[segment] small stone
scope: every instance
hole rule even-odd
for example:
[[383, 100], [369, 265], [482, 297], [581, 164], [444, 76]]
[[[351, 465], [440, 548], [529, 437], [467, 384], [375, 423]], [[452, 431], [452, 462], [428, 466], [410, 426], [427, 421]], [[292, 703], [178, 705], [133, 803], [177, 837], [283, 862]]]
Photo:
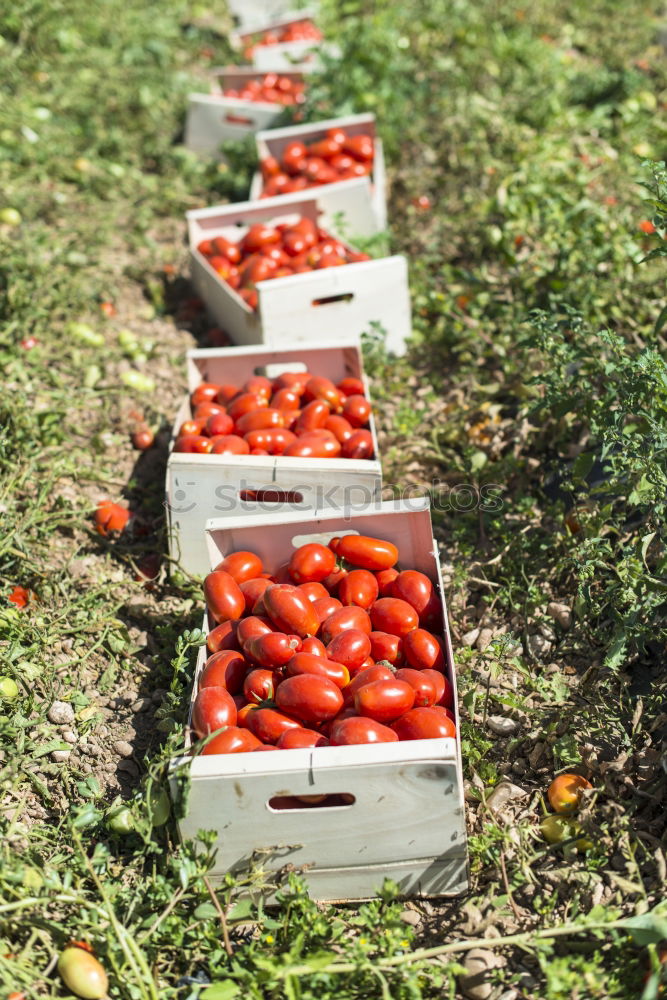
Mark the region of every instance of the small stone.
[[56, 725], [71, 725], [75, 720], [75, 715], [73, 706], [69, 703], [60, 701], [54, 701], [49, 710], [47, 716], [50, 722]]
[[490, 628], [484, 628], [480, 630], [476, 642], [476, 648], [482, 652], [487, 649], [494, 637], [494, 631]]
[[51, 752], [50, 756], [53, 761], [57, 763], [62, 763], [68, 760], [72, 752], [71, 750], [55, 750]]
[[502, 781], [495, 787], [493, 791], [486, 800], [486, 804], [492, 811], [496, 811], [500, 809], [509, 802], [524, 797], [528, 794], [525, 790], [509, 781]]
[[61, 735], [63, 740], [68, 743], [72, 744], [76, 744], [78, 740], [78, 736], [76, 732], [72, 730], [66, 730]]
[[490, 950], [479, 948], [474, 948], [467, 952], [462, 964], [463, 964], [467, 972], [459, 978], [459, 983], [462, 993], [470, 1000], [488, 1000], [494, 990], [489, 974], [492, 970], [502, 964], [501, 960]]
[[538, 741], [528, 755], [528, 762], [533, 769], [537, 768], [544, 755], [545, 748], [546, 744], [544, 742]]
[[468, 647], [472, 647], [475, 643], [480, 633], [480, 628], [475, 628], [468, 632], [463, 635], [461, 641], [464, 646]]
[[88, 774], [92, 773], [92, 768], [91, 764], [87, 762], [83, 762], [81, 766], [81, 768], [82, 772]]
[[132, 712], [137, 713], [142, 713], [147, 711], [151, 708], [152, 704], [152, 699], [147, 697], [137, 699], [132, 705], [131, 708]]
[[88, 756], [100, 756], [103, 752], [101, 747], [92, 741], [82, 743], [79, 746], [80, 752]]
[[555, 632], [553, 628], [549, 625], [543, 622], [538, 625], [537, 631], [540, 635], [551, 643], [556, 642], [557, 637]]
[[513, 719], [498, 715], [492, 715], [487, 718], [487, 726], [493, 734], [503, 737], [513, 735], [518, 729], [518, 723]]
[[419, 925], [421, 921], [421, 914], [415, 910], [410, 909], [406, 909], [400, 913], [400, 919], [407, 924], [415, 927]]
[[572, 609], [566, 605], [558, 602], [550, 602], [547, 606], [546, 613], [555, 620], [558, 625], [565, 631], [569, 630], [572, 624]]
[[130, 743], [120, 739], [113, 744], [115, 753], [124, 758], [128, 758], [132, 756], [134, 751]]
[[121, 760], [117, 767], [117, 771], [125, 772], [132, 776], [138, 775], [138, 769], [136, 765], [133, 761], [129, 760]]
[[545, 659], [549, 654], [553, 644], [546, 638], [538, 632], [527, 636], [527, 646], [529, 654], [536, 659]]
[[512, 763], [512, 771], [516, 774], [520, 776], [526, 775], [527, 767], [527, 763], [522, 757]]

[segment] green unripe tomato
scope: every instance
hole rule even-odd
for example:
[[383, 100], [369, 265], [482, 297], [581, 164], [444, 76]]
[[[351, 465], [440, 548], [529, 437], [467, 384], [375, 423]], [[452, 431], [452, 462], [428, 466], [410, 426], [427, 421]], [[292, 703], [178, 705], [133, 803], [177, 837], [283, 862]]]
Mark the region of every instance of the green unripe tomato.
[[568, 821], [557, 815], [550, 814], [544, 817], [540, 824], [540, 830], [545, 840], [551, 844], [557, 844], [571, 837], [571, 830]]
[[123, 835], [132, 832], [135, 828], [134, 818], [131, 810], [120, 798], [116, 798], [105, 815], [105, 819], [108, 829], [115, 833]]
[[154, 827], [159, 827], [164, 825], [167, 821], [169, 817], [171, 809], [170, 801], [167, 793], [165, 789], [158, 786], [154, 786], [147, 801], [148, 812], [151, 823]]
[[73, 993], [84, 1000], [101, 1000], [106, 996], [108, 989], [108, 977], [103, 967], [95, 957], [83, 948], [70, 946], [62, 952], [58, 961], [58, 971], [67, 988]]
[[19, 694], [19, 689], [14, 679], [8, 676], [2, 676], [0, 679], [0, 699], [5, 700], [13, 700], [17, 698]]
[[20, 225], [22, 221], [22, 217], [16, 208], [6, 207], [0, 210], [0, 222], [6, 225], [12, 226], [16, 226]]

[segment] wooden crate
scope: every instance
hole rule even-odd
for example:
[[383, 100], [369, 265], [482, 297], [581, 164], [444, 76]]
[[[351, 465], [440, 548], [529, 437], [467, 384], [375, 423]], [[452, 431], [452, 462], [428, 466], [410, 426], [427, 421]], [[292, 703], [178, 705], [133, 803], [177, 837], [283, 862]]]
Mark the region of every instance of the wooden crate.
[[257, 25], [262, 25], [270, 18], [280, 18], [288, 15], [294, 11], [289, 0], [227, 0], [228, 7], [240, 31], [251, 30]]
[[[261, 80], [266, 74], [254, 68], [242, 67], [222, 67], [212, 71], [212, 90], [210, 94], [194, 93], [188, 94], [188, 107], [185, 130], [185, 145], [194, 152], [215, 154], [223, 141], [243, 140], [247, 136], [269, 127], [285, 110], [285, 106], [277, 103], [251, 101], [243, 99], [223, 96], [223, 91], [229, 88], [239, 88], [251, 80]], [[280, 74], [296, 81], [303, 80], [305, 72], [286, 71]]]
[[[310, 40], [279, 43], [265, 46], [256, 46], [252, 56], [252, 64], [256, 69], [264, 72], [319, 67], [318, 51], [325, 42]], [[261, 23], [255, 23], [236, 32], [230, 33], [229, 39], [232, 46], [243, 51], [255, 35], [287, 26], [294, 22], [315, 19], [315, 12], [311, 7], [300, 10], [292, 10], [270, 20], [265, 17]], [[333, 53], [334, 47], [327, 45], [327, 49]]]
[[[238, 241], [252, 223], [293, 221], [302, 214], [319, 223], [321, 212], [319, 193], [317, 189], [279, 197], [187, 212], [192, 282], [211, 314], [236, 344], [265, 344], [274, 346], [354, 340], [377, 324], [386, 334], [386, 346], [392, 353], [403, 354], [411, 331], [411, 318], [406, 257], [396, 255], [257, 283], [259, 308], [253, 311], [230, 286], [223, 281], [197, 249], [200, 241], [220, 235]], [[328, 210], [351, 224], [372, 220], [372, 208], [367, 177], [330, 185], [327, 194]], [[346, 238], [334, 225], [331, 234]]]
[[[312, 896], [319, 900], [354, 900], [375, 897], [385, 878], [396, 880], [404, 896], [450, 896], [467, 890], [467, 855], [460, 745], [454, 738], [371, 745], [334, 747], [256, 754], [211, 755], [174, 760], [171, 773], [172, 795], [179, 796], [179, 768], [190, 779], [185, 818], [178, 822], [182, 838], [192, 837], [200, 830], [216, 830], [214, 879], [245, 867], [253, 851], [262, 851], [263, 866], [277, 870], [285, 865], [306, 866], [305, 876]], [[394, 541], [401, 554], [401, 564], [426, 573], [437, 587], [442, 598], [447, 673], [456, 693], [456, 677], [439, 566], [427, 499], [381, 503], [349, 515], [330, 510], [308, 520], [294, 514], [247, 520], [210, 521], [207, 530], [211, 567], [232, 551], [242, 548], [256, 552], [270, 571], [288, 559], [294, 545], [356, 531]], [[354, 796], [353, 804], [280, 810], [268, 804], [276, 796], [344, 794]], [[207, 655], [204, 647], [200, 652], [193, 691]]]
[[[353, 235], [369, 236], [387, 229], [386, 184], [386, 175], [382, 141], [377, 133], [375, 115], [364, 113], [304, 124], [258, 132], [256, 136], [257, 151], [260, 161], [270, 155], [279, 160], [288, 143], [298, 139], [306, 144], [324, 138], [329, 128], [340, 127], [351, 135], [368, 134], [373, 137], [375, 154], [371, 178], [372, 226], [361, 228], [359, 222], [350, 218], [351, 231]], [[328, 188], [337, 187], [340, 182], [330, 185], [321, 185], [316, 188], [319, 203], [324, 211], [323, 226], [333, 222], [335, 214], [339, 209], [336, 203], [329, 207], [328, 198]], [[260, 198], [263, 186], [262, 175], [258, 171], [253, 177], [249, 196], [251, 201]]]
[[[334, 506], [344, 509], [379, 500], [382, 484], [375, 423], [371, 417], [370, 428], [373, 437], [376, 457], [372, 460], [287, 458], [282, 456], [243, 456], [177, 453], [171, 451], [167, 464], [166, 485], [166, 507], [168, 519], [170, 556], [191, 573], [204, 576], [210, 569], [204, 530], [208, 518], [255, 517], [267, 512], [296, 511], [304, 517], [316, 515], [321, 509]], [[267, 374], [272, 377], [286, 370], [305, 370], [329, 376], [335, 383], [348, 376], [365, 379], [359, 345], [327, 344], [300, 348], [273, 350], [263, 347], [221, 348], [190, 351], [187, 356], [189, 393], [202, 381], [242, 383], [253, 374]], [[299, 495], [302, 500], [242, 499], [244, 491], [280, 491]], [[179, 427], [191, 415], [189, 399], [186, 395], [180, 407], [173, 427], [172, 446]]]

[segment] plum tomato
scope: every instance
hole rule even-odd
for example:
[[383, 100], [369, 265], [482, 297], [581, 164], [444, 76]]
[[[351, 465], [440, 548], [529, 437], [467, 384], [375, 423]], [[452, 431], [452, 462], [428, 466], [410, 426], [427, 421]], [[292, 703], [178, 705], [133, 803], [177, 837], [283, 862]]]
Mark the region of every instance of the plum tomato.
[[317, 616], [319, 622], [322, 623], [328, 618], [337, 610], [343, 607], [338, 599], [331, 596], [323, 598], [319, 598], [313, 603], [313, 607]]
[[239, 646], [237, 640], [236, 632], [237, 620], [227, 620], [214, 628], [208, 633], [207, 640], [207, 648], [210, 653], [214, 653], [229, 649], [238, 650]]
[[371, 606], [370, 613], [373, 630], [386, 632], [403, 637], [418, 627], [419, 621], [418, 615], [412, 606], [405, 601], [395, 598], [380, 598]]
[[289, 662], [301, 645], [301, 640], [296, 637], [289, 636], [279, 632], [272, 632], [245, 640], [243, 646], [244, 653], [263, 668], [272, 669], [278, 669]]
[[204, 594], [207, 607], [209, 612], [217, 623], [232, 619], [239, 619], [245, 613], [245, 598], [234, 578], [224, 570], [215, 570], [208, 574], [204, 581]]
[[130, 511], [120, 505], [107, 500], [98, 502], [94, 517], [96, 529], [99, 534], [103, 536], [107, 536], [114, 533], [121, 533], [125, 528], [130, 519]]
[[407, 601], [418, 612], [420, 625], [437, 624], [441, 616], [441, 606], [437, 592], [429, 578], [423, 573], [412, 570], [404, 570], [394, 580], [390, 596]]
[[349, 376], [337, 383], [336, 388], [346, 396], [357, 395], [365, 396], [365, 387], [363, 382], [360, 378]]
[[330, 740], [331, 746], [336, 746], [394, 742], [398, 740], [397, 734], [390, 728], [370, 718], [359, 716], [352, 716], [347, 718], [335, 720], [331, 726]]
[[259, 557], [252, 552], [239, 550], [231, 553], [224, 558], [219, 564], [215, 566], [215, 570], [227, 572], [239, 585], [249, 580], [260, 577], [264, 569], [262, 561]]
[[193, 407], [203, 402], [210, 400], [215, 400], [218, 394], [220, 387], [218, 384], [202, 382], [192, 391], [190, 398], [190, 402]]
[[299, 435], [297, 439], [288, 446], [283, 453], [286, 457], [305, 458], [336, 458], [340, 456], [341, 446], [334, 436], [328, 437], [323, 436], [329, 433], [307, 432]]
[[456, 738], [456, 728], [454, 723], [442, 710], [435, 707], [412, 708], [393, 723], [392, 727], [397, 734], [400, 740], [407, 740], [441, 738]]
[[295, 425], [295, 430], [298, 434], [303, 432], [316, 430], [322, 428], [330, 416], [331, 412], [327, 403], [320, 399], [314, 399], [303, 407]]
[[382, 664], [376, 664], [365, 668], [355, 675], [343, 692], [345, 703], [347, 705], [352, 704], [357, 693], [361, 688], [370, 684], [376, 681], [392, 681], [394, 678], [394, 673], [390, 668]]
[[333, 612], [322, 624], [319, 636], [327, 646], [336, 635], [349, 629], [357, 629], [370, 635], [371, 629], [371, 620], [367, 612], [355, 605], [343, 607]]
[[326, 657], [302, 652], [297, 652], [287, 663], [285, 670], [287, 677], [293, 677], [301, 675], [315, 675], [329, 678], [342, 691], [349, 683], [349, 673], [347, 667]]
[[381, 631], [373, 631], [370, 633], [371, 651], [370, 655], [377, 661], [386, 661], [392, 665], [399, 666], [404, 662], [403, 645], [403, 638]]
[[377, 600], [379, 590], [376, 578], [369, 570], [357, 569], [349, 572], [339, 585], [338, 598], [344, 606], [356, 605], [366, 610]]
[[271, 581], [263, 576], [242, 581], [239, 585], [239, 587], [244, 596], [246, 607], [246, 613], [250, 614], [254, 605]]
[[363, 461], [372, 459], [374, 452], [374, 445], [372, 436], [370, 430], [358, 429], [348, 438], [341, 444], [341, 456], [344, 458]]
[[247, 729], [234, 726], [229, 726], [210, 740], [203, 749], [202, 755], [248, 752], [252, 751], [261, 745], [260, 740]]
[[436, 696], [435, 705], [452, 709], [454, 705], [454, 696], [453, 687], [449, 679], [442, 673], [438, 670], [428, 668], [419, 672], [429, 677], [436, 686]]
[[353, 428], [363, 428], [368, 424], [371, 414], [371, 404], [364, 395], [348, 395], [343, 403], [342, 414], [347, 420]]
[[393, 596], [391, 592], [393, 583], [400, 573], [394, 566], [385, 570], [382, 570], [375, 573], [379, 589], [379, 596], [382, 597]]
[[398, 549], [390, 542], [368, 536], [350, 534], [340, 538], [337, 555], [355, 566], [372, 571], [388, 569], [398, 561]]
[[250, 226], [241, 242], [241, 250], [249, 252], [254, 252], [272, 244], [276, 244], [280, 242], [281, 238], [281, 234], [275, 227], [269, 226], [264, 223], [257, 223]]
[[235, 725], [237, 720], [237, 709], [233, 697], [227, 689], [222, 687], [205, 687], [199, 691], [195, 699], [192, 710], [192, 725], [197, 736], [201, 738], [224, 726]]
[[354, 430], [350, 423], [342, 416], [335, 414], [331, 414], [324, 423], [324, 429], [331, 431], [342, 446], [343, 444], [354, 435]]
[[318, 638], [310, 637], [303, 640], [299, 652], [307, 653], [316, 656], [328, 658], [328, 654], [324, 645]]
[[275, 678], [273, 671], [260, 668], [256, 668], [248, 673], [243, 683], [243, 695], [248, 703], [259, 703], [274, 698]]
[[250, 446], [243, 438], [233, 434], [217, 436], [212, 442], [211, 454], [235, 454], [237, 455], [249, 454], [250, 450]]
[[399, 669], [396, 674], [396, 679], [408, 683], [415, 691], [414, 707], [429, 707], [436, 704], [438, 691], [438, 686], [429, 676], [424, 676], [424, 672], [410, 667]]
[[268, 616], [278, 628], [287, 634], [295, 634], [302, 638], [316, 635], [319, 629], [320, 624], [313, 605], [301, 591], [295, 586], [287, 584], [275, 584], [270, 586], [264, 591], [263, 600]]
[[389, 680], [378, 680], [365, 685], [359, 688], [354, 698], [354, 704], [358, 714], [372, 718], [377, 722], [386, 723], [393, 722], [412, 708], [415, 700], [415, 691], [412, 686], [403, 681], [393, 678]]
[[242, 654], [235, 650], [225, 650], [215, 653], [207, 659], [199, 679], [199, 690], [208, 687], [224, 687], [233, 695], [241, 692], [248, 667], [248, 663]]
[[207, 418], [205, 428], [208, 435], [212, 437], [230, 434], [234, 429], [234, 422], [230, 416], [226, 413], [217, 413], [211, 415]]
[[301, 675], [287, 677], [277, 688], [275, 701], [279, 709], [292, 714], [307, 723], [319, 723], [335, 717], [343, 706], [343, 696], [338, 685], [326, 677], [313, 674], [299, 674]]
[[[276, 743], [282, 733], [289, 729], [302, 728], [302, 723], [280, 711], [269, 708], [256, 708], [247, 713], [244, 720], [248, 729], [263, 743]], [[284, 680], [280, 686], [284, 685]]]
[[593, 788], [591, 783], [581, 775], [569, 773], [557, 776], [551, 783], [548, 790], [548, 799], [555, 812], [561, 814], [566, 814], [575, 812], [579, 806], [584, 790]]
[[318, 543], [309, 543], [299, 547], [292, 555], [289, 561], [289, 574], [296, 584], [319, 582], [331, 574], [336, 566], [336, 556], [329, 547]]
[[355, 629], [349, 629], [340, 633], [333, 638], [326, 648], [326, 655], [331, 659], [346, 666], [348, 670], [360, 667], [371, 651], [371, 640], [365, 632]]
[[327, 403], [331, 411], [335, 413], [339, 410], [342, 404], [342, 395], [331, 380], [323, 376], [312, 376], [306, 384], [303, 398], [305, 403], [314, 400], [322, 400]]
[[441, 645], [433, 634], [422, 628], [414, 628], [403, 637], [403, 652], [409, 665], [419, 670], [427, 669], [444, 670], [445, 664], [444, 655]]
[[300, 589], [312, 603], [321, 598], [328, 598], [330, 595], [326, 588], [319, 582], [309, 582], [298, 585]]
[[321, 733], [314, 730], [303, 728], [288, 729], [280, 736], [276, 744], [279, 749], [305, 749], [329, 745], [329, 740]]

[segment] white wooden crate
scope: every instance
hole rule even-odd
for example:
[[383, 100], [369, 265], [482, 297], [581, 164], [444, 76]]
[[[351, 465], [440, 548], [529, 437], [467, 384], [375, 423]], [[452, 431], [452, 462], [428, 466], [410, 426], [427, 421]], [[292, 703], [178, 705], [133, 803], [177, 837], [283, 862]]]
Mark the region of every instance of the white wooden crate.
[[[166, 509], [168, 514], [170, 556], [189, 572], [204, 576], [210, 569], [204, 529], [209, 518], [253, 517], [267, 512], [295, 511], [303, 517], [314, 516], [323, 508], [335, 506], [343, 509], [380, 499], [382, 484], [375, 423], [371, 416], [370, 426], [376, 456], [373, 460], [288, 458], [281, 456], [237, 456], [170, 452], [166, 477]], [[365, 379], [359, 344], [331, 344], [279, 350], [262, 347], [221, 348], [189, 351], [187, 357], [189, 393], [202, 381], [240, 384], [253, 375], [268, 372], [270, 378], [284, 371], [307, 371], [326, 376], [337, 382], [348, 376]], [[301, 501], [244, 500], [240, 494], [247, 490], [282, 491], [301, 495]], [[187, 395], [179, 408], [173, 428], [172, 447], [180, 425], [192, 415]]]
[[[307, 144], [325, 137], [327, 130], [336, 127], [343, 128], [349, 135], [370, 134], [374, 140], [374, 158], [370, 189], [373, 211], [373, 227], [369, 229], [360, 229], [358, 224], [354, 225], [355, 220], [350, 220], [353, 225], [352, 233], [365, 236], [384, 231], [387, 227], [386, 186], [386, 175], [382, 141], [377, 133], [375, 116], [369, 112], [299, 125], [293, 125], [266, 131], [258, 131], [256, 138], [259, 161], [270, 155], [279, 160], [287, 144], [297, 139]], [[324, 212], [323, 223], [325, 227], [339, 209], [336, 203], [329, 207], [328, 188], [337, 187], [339, 182], [329, 185], [316, 186], [318, 200]], [[260, 199], [264, 180], [258, 171], [253, 177], [250, 190], [250, 200]]]
[[[313, 39], [303, 41], [283, 42], [270, 45], [260, 45], [255, 47], [251, 61], [256, 69], [263, 71], [298, 69], [305, 67], [314, 68], [319, 66], [318, 51], [324, 43]], [[231, 45], [243, 51], [256, 35], [288, 26], [292, 23], [307, 20], [314, 20], [315, 12], [311, 7], [300, 10], [292, 10], [270, 20], [265, 20], [243, 28], [239, 31], [230, 33], [229, 40]], [[333, 52], [335, 48], [328, 44], [327, 48]]]
[[[223, 141], [243, 140], [247, 136], [269, 127], [285, 109], [284, 104], [252, 101], [222, 95], [225, 89], [242, 88], [249, 80], [261, 80], [266, 74], [254, 68], [242, 67], [223, 67], [212, 70], [213, 88], [211, 94], [189, 93], [184, 144], [195, 152], [215, 154]], [[286, 71], [280, 74], [296, 81], [304, 80], [305, 72]]]
[[[190, 779], [185, 818], [178, 822], [182, 838], [192, 837], [200, 830], [216, 830], [214, 879], [246, 866], [253, 852], [262, 850], [262, 865], [275, 870], [287, 864], [306, 867], [305, 876], [313, 898], [320, 900], [351, 900], [375, 897], [385, 877], [396, 881], [404, 895], [446, 896], [464, 892], [468, 887], [466, 838], [459, 740], [439, 739], [256, 754], [211, 755], [174, 760], [172, 768], [172, 794], [179, 795], [178, 769], [182, 767]], [[208, 522], [207, 531], [211, 567], [234, 549], [256, 551], [270, 571], [288, 559], [296, 545], [354, 531], [391, 540], [399, 547], [402, 565], [425, 572], [437, 587], [442, 598], [447, 673], [454, 689], [457, 720], [456, 679], [436, 544], [433, 540], [428, 500], [380, 503], [346, 517], [341, 511], [327, 511], [307, 521], [296, 514], [269, 516], [249, 522], [243, 519]], [[355, 797], [350, 805], [280, 810], [268, 805], [273, 797], [343, 793]], [[200, 651], [193, 692], [207, 656], [205, 648]]]
[[283, 17], [293, 12], [293, 7], [289, 0], [227, 0], [228, 7], [240, 30], [251, 29], [257, 25], [261, 25], [269, 19]]
[[[386, 348], [397, 354], [403, 354], [412, 329], [406, 257], [396, 255], [257, 283], [258, 309], [253, 311], [230, 286], [221, 279], [197, 248], [200, 241], [221, 235], [238, 242], [251, 223], [291, 221], [304, 214], [319, 224], [321, 213], [318, 190], [272, 198], [187, 212], [192, 282], [215, 320], [237, 344], [265, 344], [273, 346], [351, 340], [378, 324], [386, 333]], [[372, 225], [372, 206], [368, 189], [368, 177], [328, 186], [328, 211], [342, 216], [345, 234], [332, 224], [331, 233], [347, 240], [348, 223], [360, 227]]]

